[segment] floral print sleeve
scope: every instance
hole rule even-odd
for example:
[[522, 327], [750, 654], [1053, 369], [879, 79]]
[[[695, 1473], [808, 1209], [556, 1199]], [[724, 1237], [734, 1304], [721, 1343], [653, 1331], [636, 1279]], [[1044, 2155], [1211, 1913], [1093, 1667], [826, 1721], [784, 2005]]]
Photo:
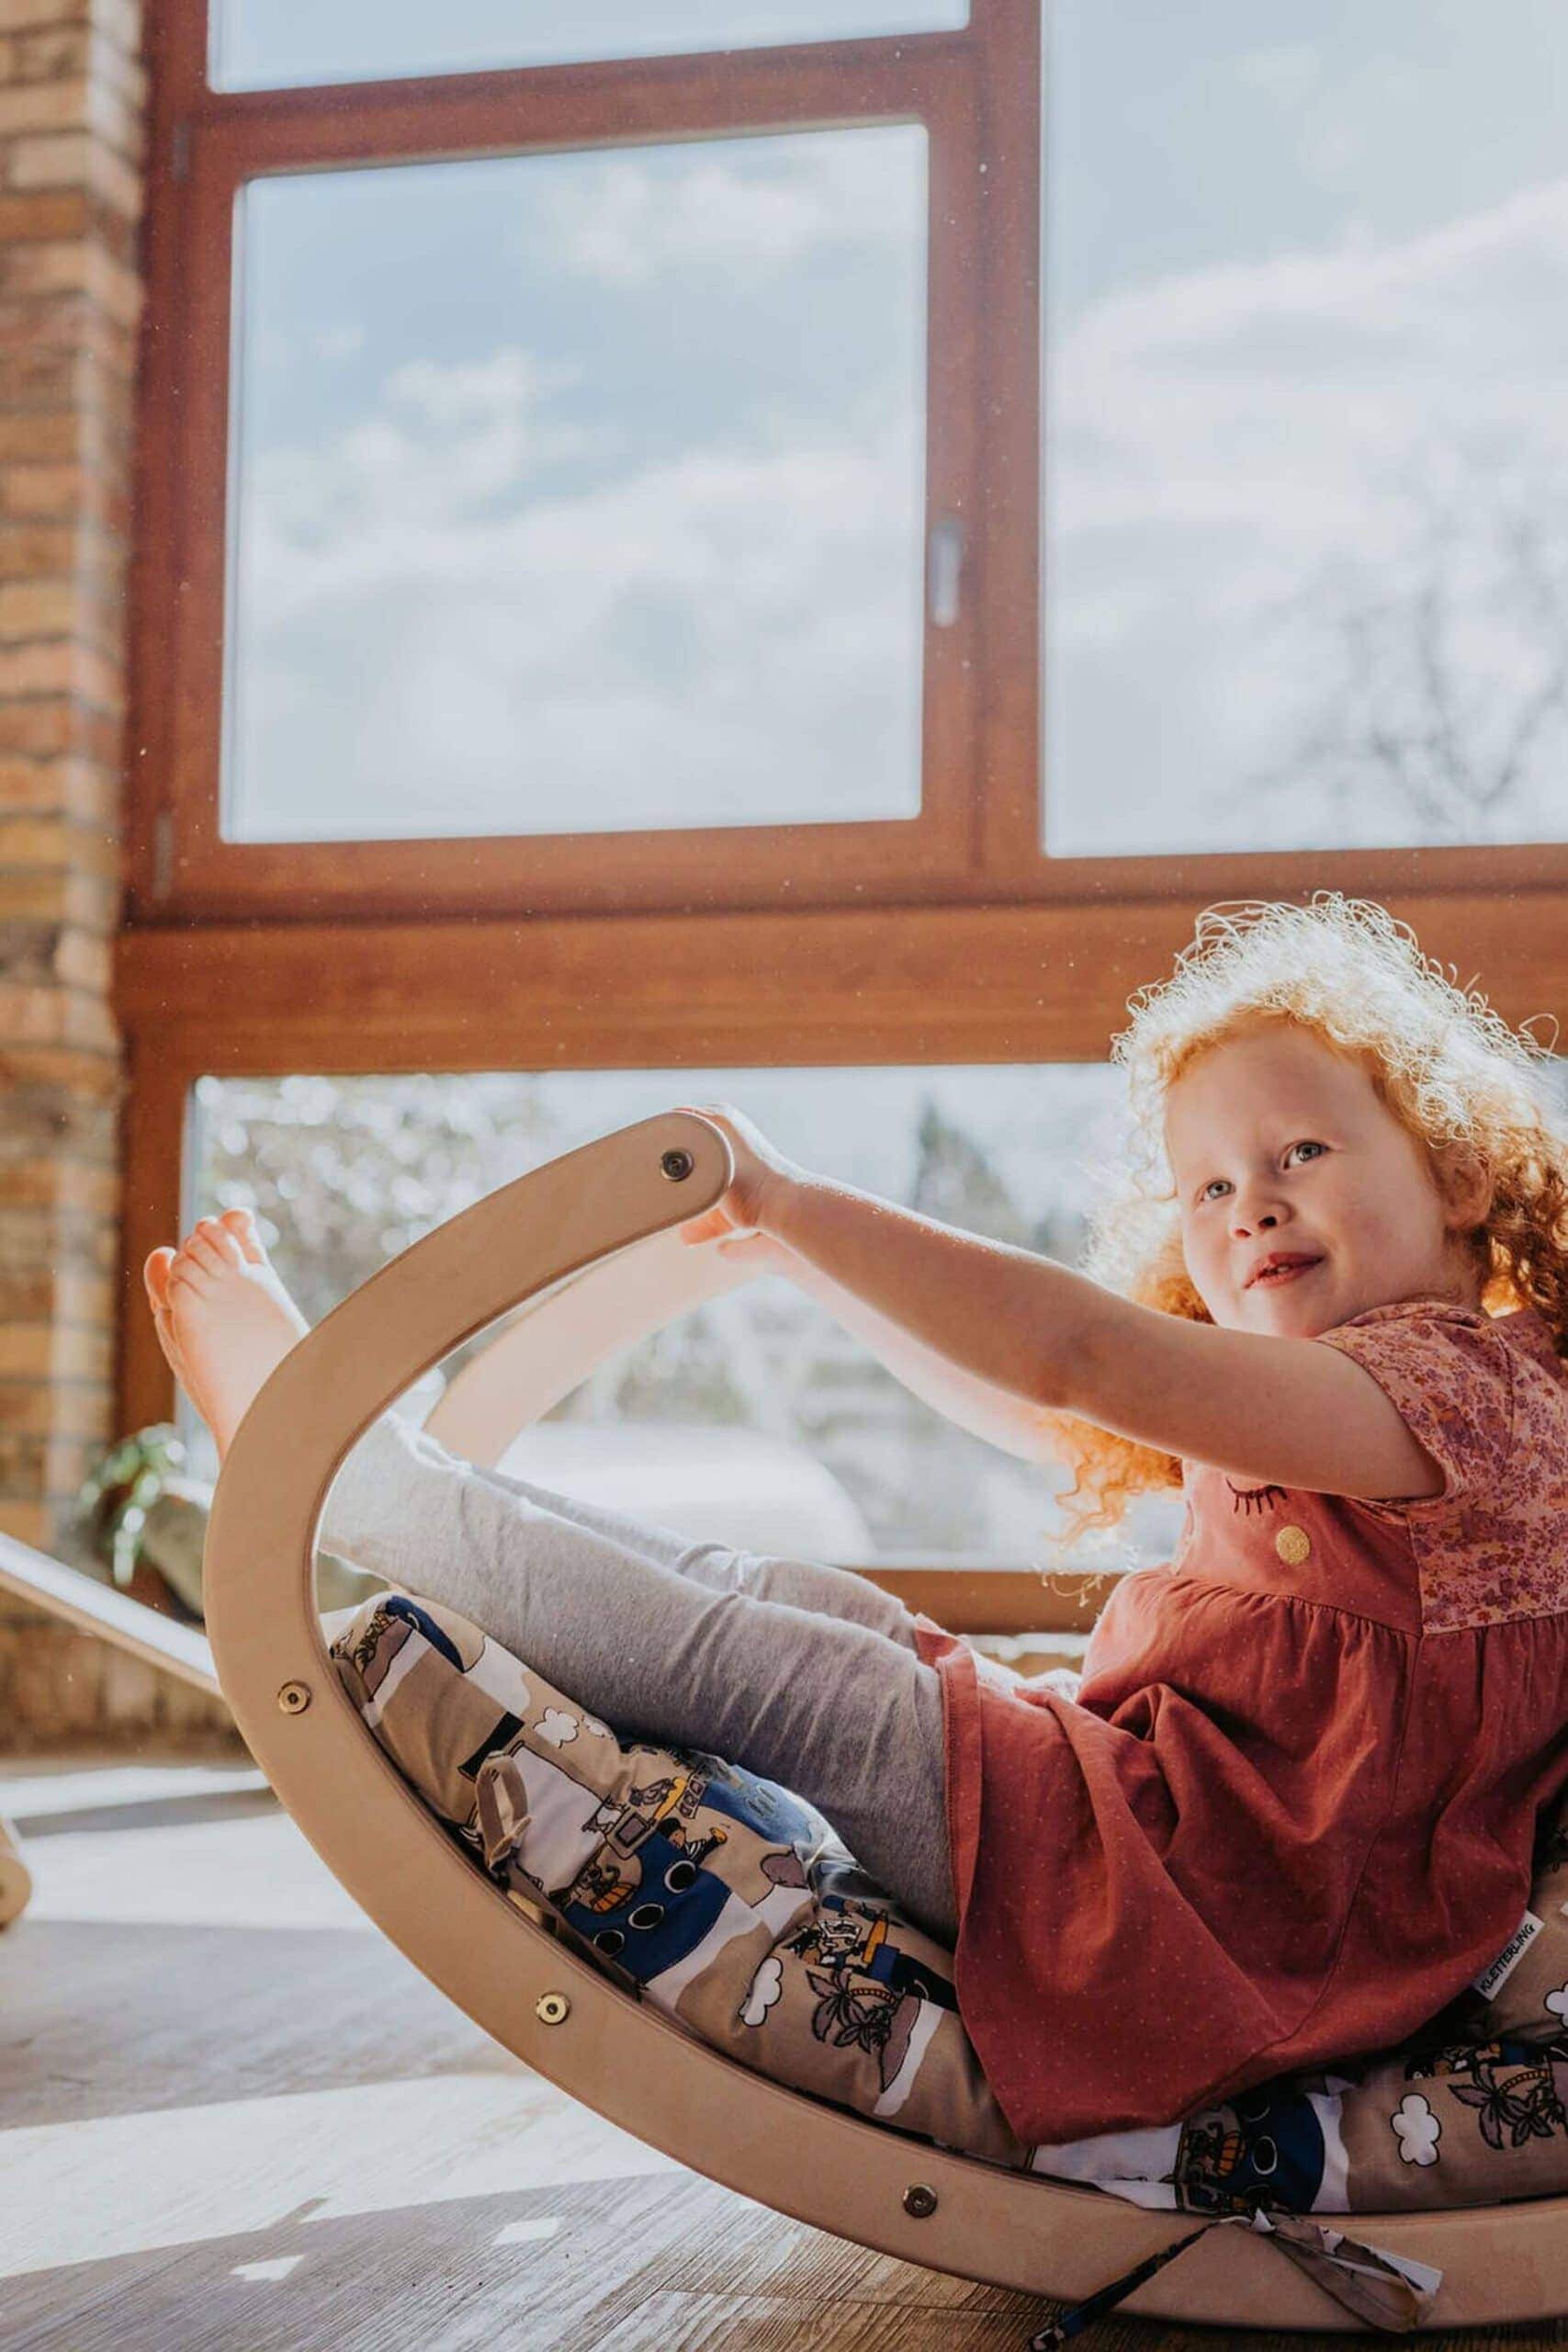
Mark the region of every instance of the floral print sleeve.
[[1419, 1443], [1433, 1456], [1444, 1474], [1444, 1488], [1435, 1496], [1368, 1506], [1407, 1515], [1446, 1510], [1465, 1496], [1495, 1490], [1506, 1476], [1514, 1443], [1514, 1387], [1510, 1349], [1482, 1313], [1436, 1301], [1416, 1301], [1373, 1308], [1323, 1335], [1320, 1343], [1335, 1347], [1361, 1365], [1383, 1389]]

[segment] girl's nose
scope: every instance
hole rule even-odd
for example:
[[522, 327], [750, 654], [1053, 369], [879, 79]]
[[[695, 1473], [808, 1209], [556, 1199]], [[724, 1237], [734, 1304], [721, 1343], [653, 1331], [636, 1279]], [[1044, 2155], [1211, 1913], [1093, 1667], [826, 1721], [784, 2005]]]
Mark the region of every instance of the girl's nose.
[[1282, 1205], [1275, 1196], [1260, 1190], [1238, 1193], [1235, 1200], [1232, 1227], [1233, 1238], [1246, 1238], [1255, 1232], [1273, 1229], [1281, 1220]]

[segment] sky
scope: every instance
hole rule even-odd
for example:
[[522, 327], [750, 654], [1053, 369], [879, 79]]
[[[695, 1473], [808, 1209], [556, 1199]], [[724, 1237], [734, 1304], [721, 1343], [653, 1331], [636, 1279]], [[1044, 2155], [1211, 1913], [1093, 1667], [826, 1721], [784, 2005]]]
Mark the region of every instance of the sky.
[[912, 818], [919, 812], [926, 162], [923, 129], [897, 125], [606, 153], [505, 158], [269, 179], [246, 191], [242, 218], [244, 284], [226, 794], [232, 837], [287, 839]]
[[952, 28], [967, 22], [967, 0], [596, 0], [574, 9], [514, 0], [465, 0], [433, 13], [424, 0], [211, 0], [213, 86], [231, 89], [728, 49]]
[[[882, 127], [294, 176], [254, 184], [243, 199], [225, 824], [231, 836], [276, 839], [909, 818], [919, 804], [926, 164], [918, 127]], [[1568, 9], [1540, 0], [1057, 0], [1047, 8], [1045, 662], [1047, 844], [1058, 855], [1568, 837], [1568, 143], [1554, 95], [1568, 62]], [[432, 59], [425, 10], [232, 4], [223, 20], [231, 81], [493, 61], [516, 6], [445, 11], [463, 58]], [[603, 1], [590, 11], [528, 17], [529, 61], [583, 50], [777, 39], [779, 17], [744, 0]], [[806, 34], [953, 22], [947, 0], [824, 2], [792, 15]]]

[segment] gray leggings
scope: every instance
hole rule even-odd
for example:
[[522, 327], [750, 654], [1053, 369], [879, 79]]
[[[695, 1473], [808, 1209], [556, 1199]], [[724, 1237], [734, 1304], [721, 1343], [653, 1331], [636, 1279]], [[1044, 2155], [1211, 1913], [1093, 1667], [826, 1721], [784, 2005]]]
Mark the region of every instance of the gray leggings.
[[408, 1422], [389, 1416], [376, 1423], [347, 1459], [328, 1498], [318, 1541], [337, 1555], [468, 1617], [581, 1704], [624, 1733], [708, 1750], [789, 1788], [818, 1810], [865, 1871], [927, 1930], [951, 1947], [957, 1928], [945, 1823], [942, 1709], [939, 1676], [916, 1656], [912, 1617], [900, 1602], [849, 1571], [694, 1543], [678, 1533], [460, 1461]]

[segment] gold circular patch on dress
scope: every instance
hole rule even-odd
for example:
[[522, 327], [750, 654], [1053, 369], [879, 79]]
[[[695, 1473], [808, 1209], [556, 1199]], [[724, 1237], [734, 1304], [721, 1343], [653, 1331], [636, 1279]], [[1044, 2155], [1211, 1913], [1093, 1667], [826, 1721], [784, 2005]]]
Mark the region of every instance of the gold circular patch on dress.
[[1275, 1539], [1275, 1548], [1281, 1560], [1292, 1566], [1304, 1563], [1311, 1554], [1311, 1541], [1304, 1530], [1295, 1525], [1286, 1525], [1280, 1529]]

